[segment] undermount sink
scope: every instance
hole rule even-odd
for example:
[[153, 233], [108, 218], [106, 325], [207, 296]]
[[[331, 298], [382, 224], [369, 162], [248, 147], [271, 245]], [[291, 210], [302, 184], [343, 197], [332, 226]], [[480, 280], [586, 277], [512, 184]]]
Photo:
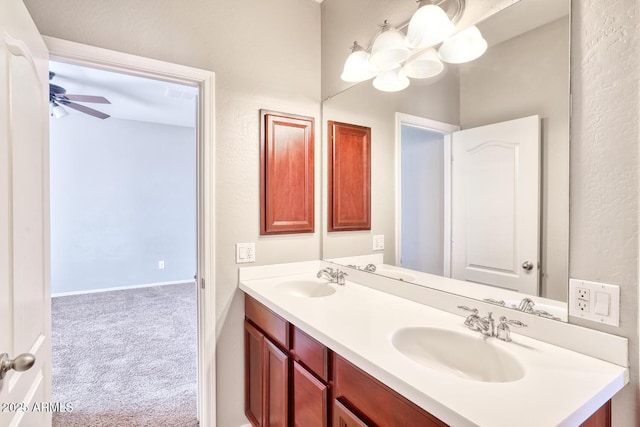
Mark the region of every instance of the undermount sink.
[[398, 270], [381, 268], [377, 268], [375, 272], [381, 275], [391, 278], [406, 281], [416, 281], [416, 276]]
[[508, 353], [497, 346], [477, 332], [477, 336], [446, 329], [427, 327], [410, 327], [401, 329], [394, 333], [391, 340], [394, 347], [405, 356], [420, 364], [429, 368], [461, 377], [467, 379], [485, 382], [509, 382], [516, 381], [524, 377], [525, 371], [520, 362]]
[[320, 297], [325, 297], [335, 293], [336, 289], [327, 282], [310, 280], [294, 280], [281, 283], [278, 287], [279, 290], [294, 296], [311, 298]]

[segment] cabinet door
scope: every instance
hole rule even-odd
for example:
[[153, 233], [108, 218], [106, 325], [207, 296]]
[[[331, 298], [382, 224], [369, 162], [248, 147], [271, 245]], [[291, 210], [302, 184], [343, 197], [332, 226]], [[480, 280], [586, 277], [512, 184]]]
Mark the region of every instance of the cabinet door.
[[264, 406], [263, 427], [284, 427], [288, 426], [288, 410], [289, 370], [288, 366], [289, 362], [289, 356], [283, 352], [267, 338], [263, 339], [264, 369], [264, 379], [263, 383], [264, 391], [264, 396], [263, 404]]
[[371, 186], [371, 129], [366, 127], [330, 121], [329, 125], [328, 200], [329, 207], [328, 218], [328, 231], [371, 230], [371, 204], [370, 200]]
[[333, 427], [370, 427], [362, 421], [345, 406], [336, 399], [334, 402], [334, 420]]
[[327, 403], [328, 387], [316, 378], [299, 363], [293, 362], [293, 426], [298, 427], [328, 427], [328, 412]]
[[263, 421], [263, 343], [264, 335], [249, 323], [245, 320], [244, 344], [245, 342], [245, 413], [249, 420], [253, 426], [263, 426]]

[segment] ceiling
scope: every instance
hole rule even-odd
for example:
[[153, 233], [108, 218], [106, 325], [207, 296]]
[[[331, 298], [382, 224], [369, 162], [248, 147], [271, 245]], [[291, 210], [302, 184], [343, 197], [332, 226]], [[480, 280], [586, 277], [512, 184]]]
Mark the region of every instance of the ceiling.
[[[67, 94], [103, 96], [109, 100], [111, 104], [80, 103], [110, 115], [114, 118], [188, 127], [195, 127], [196, 119], [196, 102], [198, 89], [193, 87], [91, 68], [59, 62], [50, 61], [50, 71], [57, 73], [50, 82], [66, 89]], [[68, 114], [84, 114], [77, 111], [67, 108]]]

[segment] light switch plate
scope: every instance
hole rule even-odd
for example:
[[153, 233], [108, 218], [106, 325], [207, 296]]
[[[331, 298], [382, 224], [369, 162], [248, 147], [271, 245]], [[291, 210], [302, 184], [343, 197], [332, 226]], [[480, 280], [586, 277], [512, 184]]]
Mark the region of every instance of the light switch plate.
[[236, 243], [235, 248], [236, 246], [236, 264], [245, 263], [250, 263], [255, 262], [256, 258], [255, 257], [255, 243], [251, 242], [252, 243]]
[[374, 235], [373, 238], [373, 250], [384, 250], [384, 235]]
[[579, 317], [596, 322], [615, 326], [619, 326], [620, 298], [620, 287], [616, 285], [581, 280], [579, 279], [570, 279], [569, 284], [569, 315]]

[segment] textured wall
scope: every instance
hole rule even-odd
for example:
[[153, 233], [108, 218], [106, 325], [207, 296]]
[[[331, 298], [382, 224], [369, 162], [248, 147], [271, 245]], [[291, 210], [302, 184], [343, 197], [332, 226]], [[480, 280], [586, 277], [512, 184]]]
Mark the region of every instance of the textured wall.
[[[264, 108], [315, 117], [319, 123], [320, 99], [320, 5], [310, 0], [272, 0], [268, 1], [204, 0], [111, 0], [107, 1], [61, 0], [56, 1], [24, 0], [42, 34], [101, 47], [214, 71], [216, 75], [216, 284], [218, 342], [217, 366], [218, 384], [218, 426], [235, 427], [246, 423], [243, 406], [242, 321], [244, 313], [241, 294], [237, 287], [237, 267], [234, 262], [234, 242], [256, 242], [257, 264], [319, 259], [320, 253], [319, 191], [316, 191], [316, 234], [259, 238], [259, 109]], [[320, 169], [320, 146], [318, 142], [316, 171]], [[315, 140], [320, 141], [318, 124]], [[320, 188], [319, 175], [315, 187]]]
[[[193, 128], [117, 119], [101, 120], [73, 111], [66, 118], [51, 121], [50, 129], [51, 151], [51, 277], [53, 293], [81, 291], [164, 282], [193, 280], [196, 268], [196, 136]], [[157, 263], [165, 260], [165, 268], [160, 270]]]
[[639, 85], [640, 68], [638, 10], [640, 6], [636, 0], [620, 0], [605, 2], [598, 0], [585, 0], [572, 2], [572, 92], [570, 213], [570, 277], [585, 279], [615, 284], [621, 286], [621, 311], [620, 328], [602, 327], [586, 321], [585, 326], [628, 337], [630, 342], [631, 383], [613, 400], [614, 426], [637, 426], [640, 421], [638, 414], [638, 201]]

